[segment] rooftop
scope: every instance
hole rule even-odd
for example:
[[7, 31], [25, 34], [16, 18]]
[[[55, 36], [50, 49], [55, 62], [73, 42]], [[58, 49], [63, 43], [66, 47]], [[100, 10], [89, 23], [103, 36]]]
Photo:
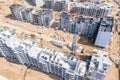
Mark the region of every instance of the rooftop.
[[111, 62], [109, 58], [109, 57], [108, 53], [103, 51], [97, 50], [95, 49], [94, 51], [93, 49], [92, 56], [89, 67], [88, 72], [89, 73], [87, 73], [89, 77], [94, 78], [100, 80], [104, 80], [104, 78], [106, 74], [106, 72], [112, 63]]
[[104, 17], [101, 22], [101, 26], [100, 26], [99, 30], [105, 31], [109, 31], [112, 32], [114, 25], [114, 18], [112, 17]]

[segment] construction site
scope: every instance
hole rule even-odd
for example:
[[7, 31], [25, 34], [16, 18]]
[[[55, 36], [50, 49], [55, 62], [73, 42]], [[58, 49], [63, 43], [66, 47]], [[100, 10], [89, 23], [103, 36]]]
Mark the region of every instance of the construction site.
[[1, 62], [0, 69], [0, 80], [120, 80], [120, 7], [119, 0], [85, 0], [87, 1], [79, 0], [0, 0], [0, 64]]

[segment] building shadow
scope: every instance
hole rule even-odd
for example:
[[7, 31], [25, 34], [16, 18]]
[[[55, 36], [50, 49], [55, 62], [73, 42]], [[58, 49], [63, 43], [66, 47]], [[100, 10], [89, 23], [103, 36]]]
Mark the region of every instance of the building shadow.
[[86, 58], [87, 56], [81, 53], [80, 54], [82, 55], [79, 55], [80, 59], [84, 61], [86, 61]]
[[51, 27], [52, 28], [56, 29], [57, 26], [58, 28], [59, 23], [58, 22], [54, 22]]
[[8, 15], [4, 17], [14, 20], [16, 20], [14, 16], [11, 14]]
[[94, 45], [95, 39], [93, 38], [82, 36], [81, 35], [79, 40], [78, 43], [89, 46], [93, 47]]
[[55, 80], [64, 80], [62, 78], [52, 73], [53, 74], [50, 73], [47, 75], [51, 76], [49, 77]]

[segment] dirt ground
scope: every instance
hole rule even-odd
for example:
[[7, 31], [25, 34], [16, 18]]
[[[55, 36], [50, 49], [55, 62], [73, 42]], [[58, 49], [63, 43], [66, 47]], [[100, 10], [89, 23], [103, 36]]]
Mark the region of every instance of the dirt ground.
[[[72, 51], [66, 48], [62, 48], [62, 49], [55, 46], [50, 43], [49, 42], [49, 41], [54, 40], [51, 36], [56, 35], [61, 38], [58, 40], [57, 41], [62, 43], [66, 45], [72, 43], [73, 34], [66, 32], [64, 32], [60, 30], [55, 30], [52, 28], [48, 29], [44, 28], [39, 27], [41, 26], [36, 26], [29, 23], [19, 21], [15, 20], [13, 20], [10, 14], [11, 14], [10, 9], [9, 11], [9, 6], [12, 4], [16, 3], [17, 4], [21, 4], [25, 6], [25, 7], [29, 7], [33, 8], [37, 10], [39, 9], [39, 7], [35, 7], [31, 6], [24, 0], [0, 0], [0, 26], [5, 26], [12, 30], [13, 29], [15, 29], [18, 36], [18, 37], [22, 39], [23, 38], [30, 36], [31, 34], [35, 35], [35, 42], [37, 42], [39, 46], [44, 47], [46, 47], [61, 51], [67, 52], [68, 53]], [[60, 80], [60, 78], [59, 78], [54, 75], [47, 74], [42, 72], [41, 70], [40, 72], [33, 70], [29, 69], [28, 70], [26, 66], [18, 65], [13, 63], [7, 62], [4, 58], [0, 58], [0, 63], [5, 65], [0, 65], [0, 75], [2, 75], [6, 77], [11, 80]], [[86, 55], [92, 51], [94, 49], [98, 49], [109, 52], [111, 54], [117, 55], [118, 57], [118, 51], [120, 48], [119, 44], [118, 44], [120, 40], [119, 39], [118, 32], [114, 32], [112, 40], [107, 49], [104, 49], [97, 47], [90, 43], [90, 39], [85, 39], [87, 38], [77, 36], [77, 42], [79, 42], [80, 43], [77, 43], [78, 48], [79, 46], [83, 46], [86, 50]], [[119, 80], [119, 75], [118, 70], [115, 65], [114, 62], [108, 71], [105, 80]], [[115, 9], [114, 9], [112, 14], [111, 15], [115, 17], [116, 20], [117, 18], [116, 14], [118, 10], [117, 7], [118, 7], [116, 3], [113, 2], [115, 1], [109, 0], [107, 0], [115, 5]], [[54, 16], [57, 17], [59, 14], [56, 12], [54, 12]], [[82, 55], [79, 53], [75, 54], [78, 55]], [[41, 38], [43, 39], [42, 41], [40, 40]], [[64, 41], [62, 40], [65, 39]], [[42, 34], [39, 34], [40, 33]]]
[[0, 75], [4, 76], [5, 77], [9, 79], [7, 80], [62, 80], [60, 78], [54, 75], [51, 75], [43, 72], [39, 72], [31, 69], [27, 69], [27, 67], [23, 65], [13, 64], [15, 63], [7, 62], [4, 58], [0, 58], [0, 63], [2, 64], [6, 64], [4, 65], [0, 65]]

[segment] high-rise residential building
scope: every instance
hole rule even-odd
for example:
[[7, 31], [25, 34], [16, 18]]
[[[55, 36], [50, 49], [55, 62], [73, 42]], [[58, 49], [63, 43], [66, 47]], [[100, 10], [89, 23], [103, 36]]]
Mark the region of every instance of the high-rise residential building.
[[[76, 22], [77, 32], [78, 34], [83, 36], [87, 36], [92, 38], [96, 38], [97, 34], [100, 24], [100, 22], [101, 18], [86, 18], [82, 16], [81, 16], [76, 20], [77, 24]], [[71, 16], [64, 12], [60, 15], [60, 19], [59, 28], [62, 30], [70, 32], [73, 32], [73, 26], [74, 20], [73, 22], [71, 18], [73, 17], [69, 17]]]
[[96, 5], [91, 3], [76, 3], [75, 6], [74, 6], [72, 11], [74, 12], [72, 13], [77, 13], [88, 16], [101, 17], [107, 16], [111, 14], [112, 11], [114, 6], [113, 5], [109, 3], [99, 4]]
[[81, 16], [77, 21], [77, 26], [76, 26], [78, 30], [78, 34], [81, 35], [90, 37], [95, 38], [96, 38], [97, 33], [100, 25], [100, 18], [85, 18]]
[[[18, 38], [12, 35], [14, 34], [7, 31], [2, 31], [4, 32], [0, 33], [0, 55], [1, 55], [6, 58], [4, 59], [11, 60], [13, 63], [14, 61], [18, 64], [22, 64], [27, 66], [33, 69], [35, 69], [39, 71], [41, 70], [47, 73], [53, 74], [58, 76], [65, 80], [83, 80], [87, 78], [87, 79], [94, 80], [104, 80], [104, 78], [106, 75], [106, 73], [111, 64], [110, 60], [109, 59], [108, 53], [103, 51], [97, 50], [93, 50], [92, 54], [89, 56], [88, 57], [90, 58], [86, 58], [86, 61], [84, 61], [80, 60], [80, 58], [76, 56], [72, 56], [72, 55], [57, 51], [52, 49], [46, 48], [42, 48], [38, 47], [36, 43], [30, 39], [25, 39], [21, 40], [17, 39]], [[12, 41], [14, 40], [15, 42]], [[9, 46], [9, 50], [8, 48]], [[11, 51], [12, 49], [12, 53]], [[11, 44], [8, 44], [9, 43]], [[87, 65], [88, 64], [90, 65]]]
[[101, 0], [90, 0], [92, 2], [97, 3]]
[[69, 2], [69, 0], [45, 0], [45, 4], [44, 7], [47, 8], [52, 9], [56, 11], [64, 11], [65, 9], [65, 8]]
[[23, 21], [24, 19], [23, 15], [24, 16], [22, 13], [26, 10], [25, 9], [22, 5], [14, 4], [10, 6], [10, 11], [11, 9], [12, 15], [13, 15], [15, 19]]
[[13, 15], [15, 18], [16, 19], [22, 21], [30, 22], [31, 23], [35, 25], [38, 25], [43, 26], [48, 28], [52, 26], [50, 25], [52, 25], [54, 21], [53, 20], [53, 12], [50, 10], [40, 10], [36, 11], [30, 8], [25, 8], [21, 5], [16, 5], [18, 4], [10, 6], [11, 11]]
[[24, 21], [31, 22], [32, 24], [33, 20], [33, 17], [32, 12], [33, 14], [34, 10], [30, 8], [29, 8], [25, 9], [25, 11], [23, 13], [24, 17]]
[[54, 6], [54, 10], [57, 11], [61, 11], [65, 10], [66, 2], [67, 1], [56, 1]]
[[87, 80], [104, 80], [104, 79], [106, 75], [106, 73], [108, 69], [111, 65], [112, 64], [109, 58], [109, 57], [108, 53], [103, 51], [97, 50], [93, 50], [91, 57], [91, 58], [89, 61], [88, 59], [89, 65], [88, 71], [86, 75], [87, 75]]
[[101, 22], [98, 32], [95, 42], [95, 45], [98, 46], [105, 48], [109, 47], [108, 46], [108, 44], [112, 36], [113, 29], [114, 25], [114, 18], [112, 17], [104, 17]]
[[53, 9], [54, 7], [55, 0], [45, 0], [45, 2], [44, 7], [49, 9]]
[[42, 7], [44, 4], [44, 0], [27, 0], [28, 2], [29, 3], [33, 5], [34, 6], [38, 6]]
[[61, 29], [65, 31], [70, 31], [71, 33], [72, 29], [72, 22], [70, 16], [71, 15], [69, 15], [65, 12], [63, 12], [60, 16], [60, 26], [59, 24], [60, 29]]

